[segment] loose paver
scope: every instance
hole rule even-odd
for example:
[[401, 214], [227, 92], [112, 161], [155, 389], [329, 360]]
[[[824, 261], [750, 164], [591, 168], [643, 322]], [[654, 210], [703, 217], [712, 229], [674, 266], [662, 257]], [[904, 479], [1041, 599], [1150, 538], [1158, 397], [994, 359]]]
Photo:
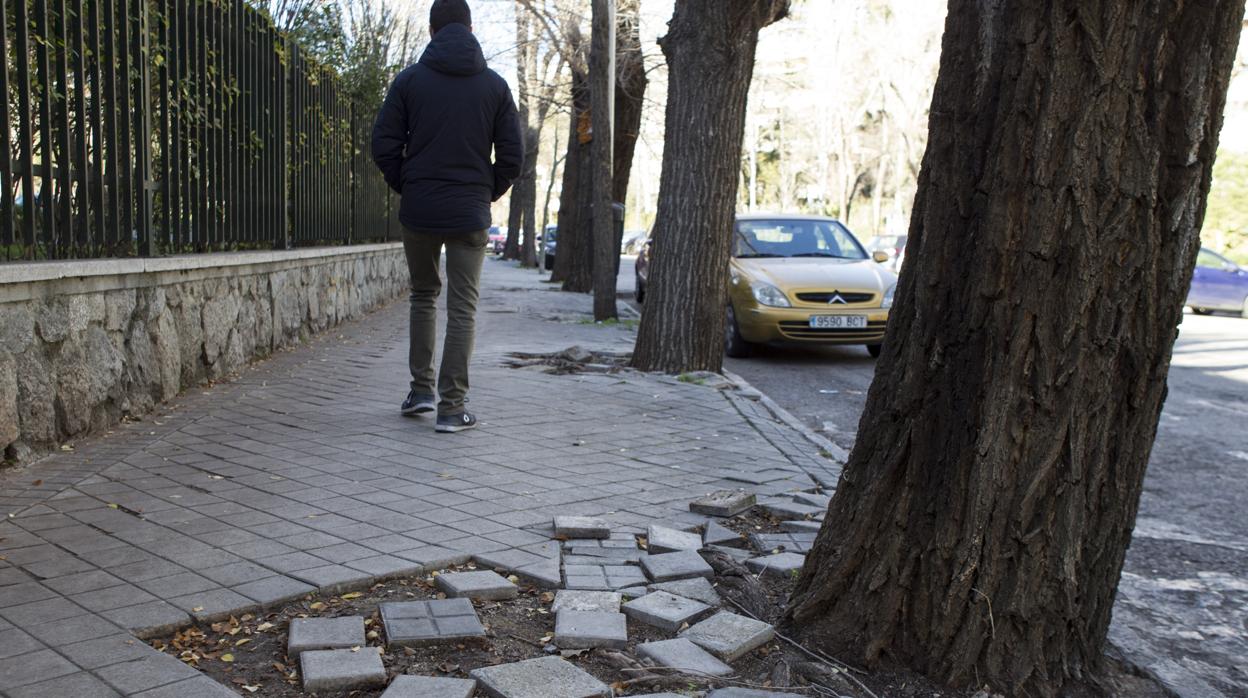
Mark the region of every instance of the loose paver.
[[787, 520], [780, 523], [780, 531], [793, 533], [808, 532], [818, 533], [822, 526], [822, 523], [817, 521], [793, 520]]
[[703, 543], [706, 545], [743, 545], [745, 541], [741, 534], [713, 521], [708, 521], [703, 534]]
[[638, 567], [629, 565], [565, 565], [566, 588], [571, 589], [598, 590], [616, 590], [633, 586], [643, 585], [647, 582], [647, 578]]
[[758, 533], [751, 533], [750, 538], [751, 542], [762, 552], [782, 551], [800, 553], [804, 554], [809, 552], [814, 542], [816, 534], [808, 532], [792, 533], [785, 532], [776, 534]]
[[695, 674], [715, 676], [725, 676], [733, 673], [734, 669], [689, 640], [684, 638], [666, 640], [646, 643], [637, 646], [638, 653], [652, 660], [660, 667], [667, 667]]
[[696, 551], [702, 547], [703, 542], [701, 536], [697, 534], [657, 525], [650, 525], [647, 530], [647, 543], [648, 551], [652, 554], [657, 554], [688, 550]]
[[519, 592], [515, 584], [493, 571], [472, 571], [444, 574], [434, 577], [437, 587], [451, 597], [461, 597], [484, 600], [502, 600], [515, 598]]
[[311, 692], [341, 692], [384, 685], [387, 677], [378, 648], [364, 647], [357, 651], [341, 649], [329, 650], [309, 650], [300, 654], [300, 664], [304, 690]]
[[816, 507], [787, 500], [774, 500], [761, 503], [762, 508], [775, 518], [781, 520], [808, 520], [822, 517], [826, 510], [820, 507]]
[[823, 508], [826, 509], [831, 501], [830, 495], [805, 492], [800, 492], [793, 495], [793, 501], [800, 503]]
[[805, 561], [805, 556], [796, 553], [785, 552], [776, 554], [753, 558], [746, 561], [746, 565], [753, 571], [761, 575], [781, 579], [789, 578], [801, 571]]
[[605, 698], [611, 695], [611, 689], [593, 676], [576, 666], [559, 657], [543, 657], [524, 661], [475, 669], [470, 673], [487, 695], [493, 698]]
[[734, 516], [754, 506], [756, 502], [756, 497], [754, 493], [738, 490], [721, 490], [712, 493], [690, 503], [689, 508], [691, 512], [713, 516], [728, 517]]
[[379, 698], [471, 698], [476, 689], [477, 681], [444, 677], [436, 677], [404, 675], [395, 678]]
[[710, 565], [696, 552], [687, 550], [648, 556], [642, 560], [642, 567], [647, 575], [655, 582], [669, 581], [694, 577], [704, 577], [708, 579], [713, 578], [714, 572]]
[[627, 643], [626, 616], [618, 612], [582, 611], [564, 609], [557, 612], [554, 639], [554, 645], [564, 649], [584, 649], [598, 647], [623, 648]]
[[346, 649], [365, 645], [364, 620], [361, 616], [345, 616], [334, 618], [297, 618], [290, 620], [287, 655], [293, 659], [306, 650]]
[[618, 613], [622, 599], [620, 593], [609, 591], [577, 590], [558, 590], [551, 608], [551, 612], [557, 612], [565, 609], [577, 611], [593, 611]]
[[627, 616], [637, 621], [651, 625], [670, 632], [678, 631], [683, 626], [697, 621], [714, 610], [711, 606], [695, 600], [674, 595], [664, 591], [656, 591], [624, 604], [623, 611]]
[[717, 545], [707, 545], [705, 550], [720, 553], [740, 562], [747, 560], [755, 555], [752, 551], [740, 548]]
[[649, 585], [649, 591], [664, 591], [674, 595], [696, 600], [711, 606], [718, 606], [721, 602], [721, 598], [710, 581], [701, 577], [657, 583]]
[[800, 694], [778, 692], [737, 687], [730, 687], [713, 690], [705, 698], [800, 698]]
[[726, 611], [722, 611], [680, 632], [680, 636], [685, 638], [700, 646], [726, 661], [731, 662], [772, 640], [774, 636], [774, 628], [766, 623]]
[[555, 535], [573, 539], [608, 539], [611, 534], [609, 525], [602, 519], [578, 516], [555, 516], [554, 523]]
[[388, 644], [400, 646], [418, 646], [454, 640], [484, 637], [485, 632], [470, 601], [464, 598], [454, 599], [381, 603], [380, 610]]

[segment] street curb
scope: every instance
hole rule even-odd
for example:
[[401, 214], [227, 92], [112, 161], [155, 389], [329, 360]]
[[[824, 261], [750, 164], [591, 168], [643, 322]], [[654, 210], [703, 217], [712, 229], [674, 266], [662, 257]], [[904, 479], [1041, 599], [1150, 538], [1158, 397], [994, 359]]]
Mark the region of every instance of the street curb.
[[843, 448], [826, 438], [816, 433], [778, 404], [764, 392], [758, 389], [741, 376], [726, 369], [721, 369], [722, 374], [737, 385], [739, 389], [744, 388], [752, 391], [759, 396], [758, 400], [779, 420], [800, 433], [820, 450], [826, 453], [828, 458], [839, 465], [845, 465], [849, 455]]

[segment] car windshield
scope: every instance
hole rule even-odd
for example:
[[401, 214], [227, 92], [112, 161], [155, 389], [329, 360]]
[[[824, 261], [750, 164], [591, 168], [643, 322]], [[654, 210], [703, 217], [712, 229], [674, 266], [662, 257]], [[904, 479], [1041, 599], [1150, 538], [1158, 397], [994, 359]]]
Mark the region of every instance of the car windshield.
[[838, 222], [830, 220], [778, 220], [739, 220], [734, 240], [733, 257], [742, 258], [794, 257], [822, 257], [858, 260], [867, 260], [867, 253], [851, 233]]

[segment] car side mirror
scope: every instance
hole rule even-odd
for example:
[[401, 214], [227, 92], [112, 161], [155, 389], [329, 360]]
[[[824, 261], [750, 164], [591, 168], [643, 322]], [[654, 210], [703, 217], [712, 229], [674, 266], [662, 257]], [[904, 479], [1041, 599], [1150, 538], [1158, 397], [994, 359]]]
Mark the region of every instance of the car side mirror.
[[882, 250], [875, 250], [872, 254], [872, 258], [875, 262], [880, 263], [887, 263], [890, 259], [890, 255], [886, 251]]

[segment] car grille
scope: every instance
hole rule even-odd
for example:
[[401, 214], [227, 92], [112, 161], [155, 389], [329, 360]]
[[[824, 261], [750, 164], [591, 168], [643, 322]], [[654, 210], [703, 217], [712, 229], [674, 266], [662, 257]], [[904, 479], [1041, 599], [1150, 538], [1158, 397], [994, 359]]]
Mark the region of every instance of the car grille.
[[827, 340], [850, 341], [858, 340], [869, 341], [882, 339], [886, 325], [886, 321], [869, 321], [867, 328], [812, 328], [807, 321], [781, 321], [778, 326], [782, 334], [787, 338], [803, 340], [815, 340], [822, 339]]
[[835, 293], [839, 294], [844, 300], [846, 304], [853, 304], [868, 303], [875, 298], [875, 293], [849, 292], [830, 291], [828, 292], [814, 292], [800, 293], [796, 294], [798, 300], [809, 303], [828, 304]]

